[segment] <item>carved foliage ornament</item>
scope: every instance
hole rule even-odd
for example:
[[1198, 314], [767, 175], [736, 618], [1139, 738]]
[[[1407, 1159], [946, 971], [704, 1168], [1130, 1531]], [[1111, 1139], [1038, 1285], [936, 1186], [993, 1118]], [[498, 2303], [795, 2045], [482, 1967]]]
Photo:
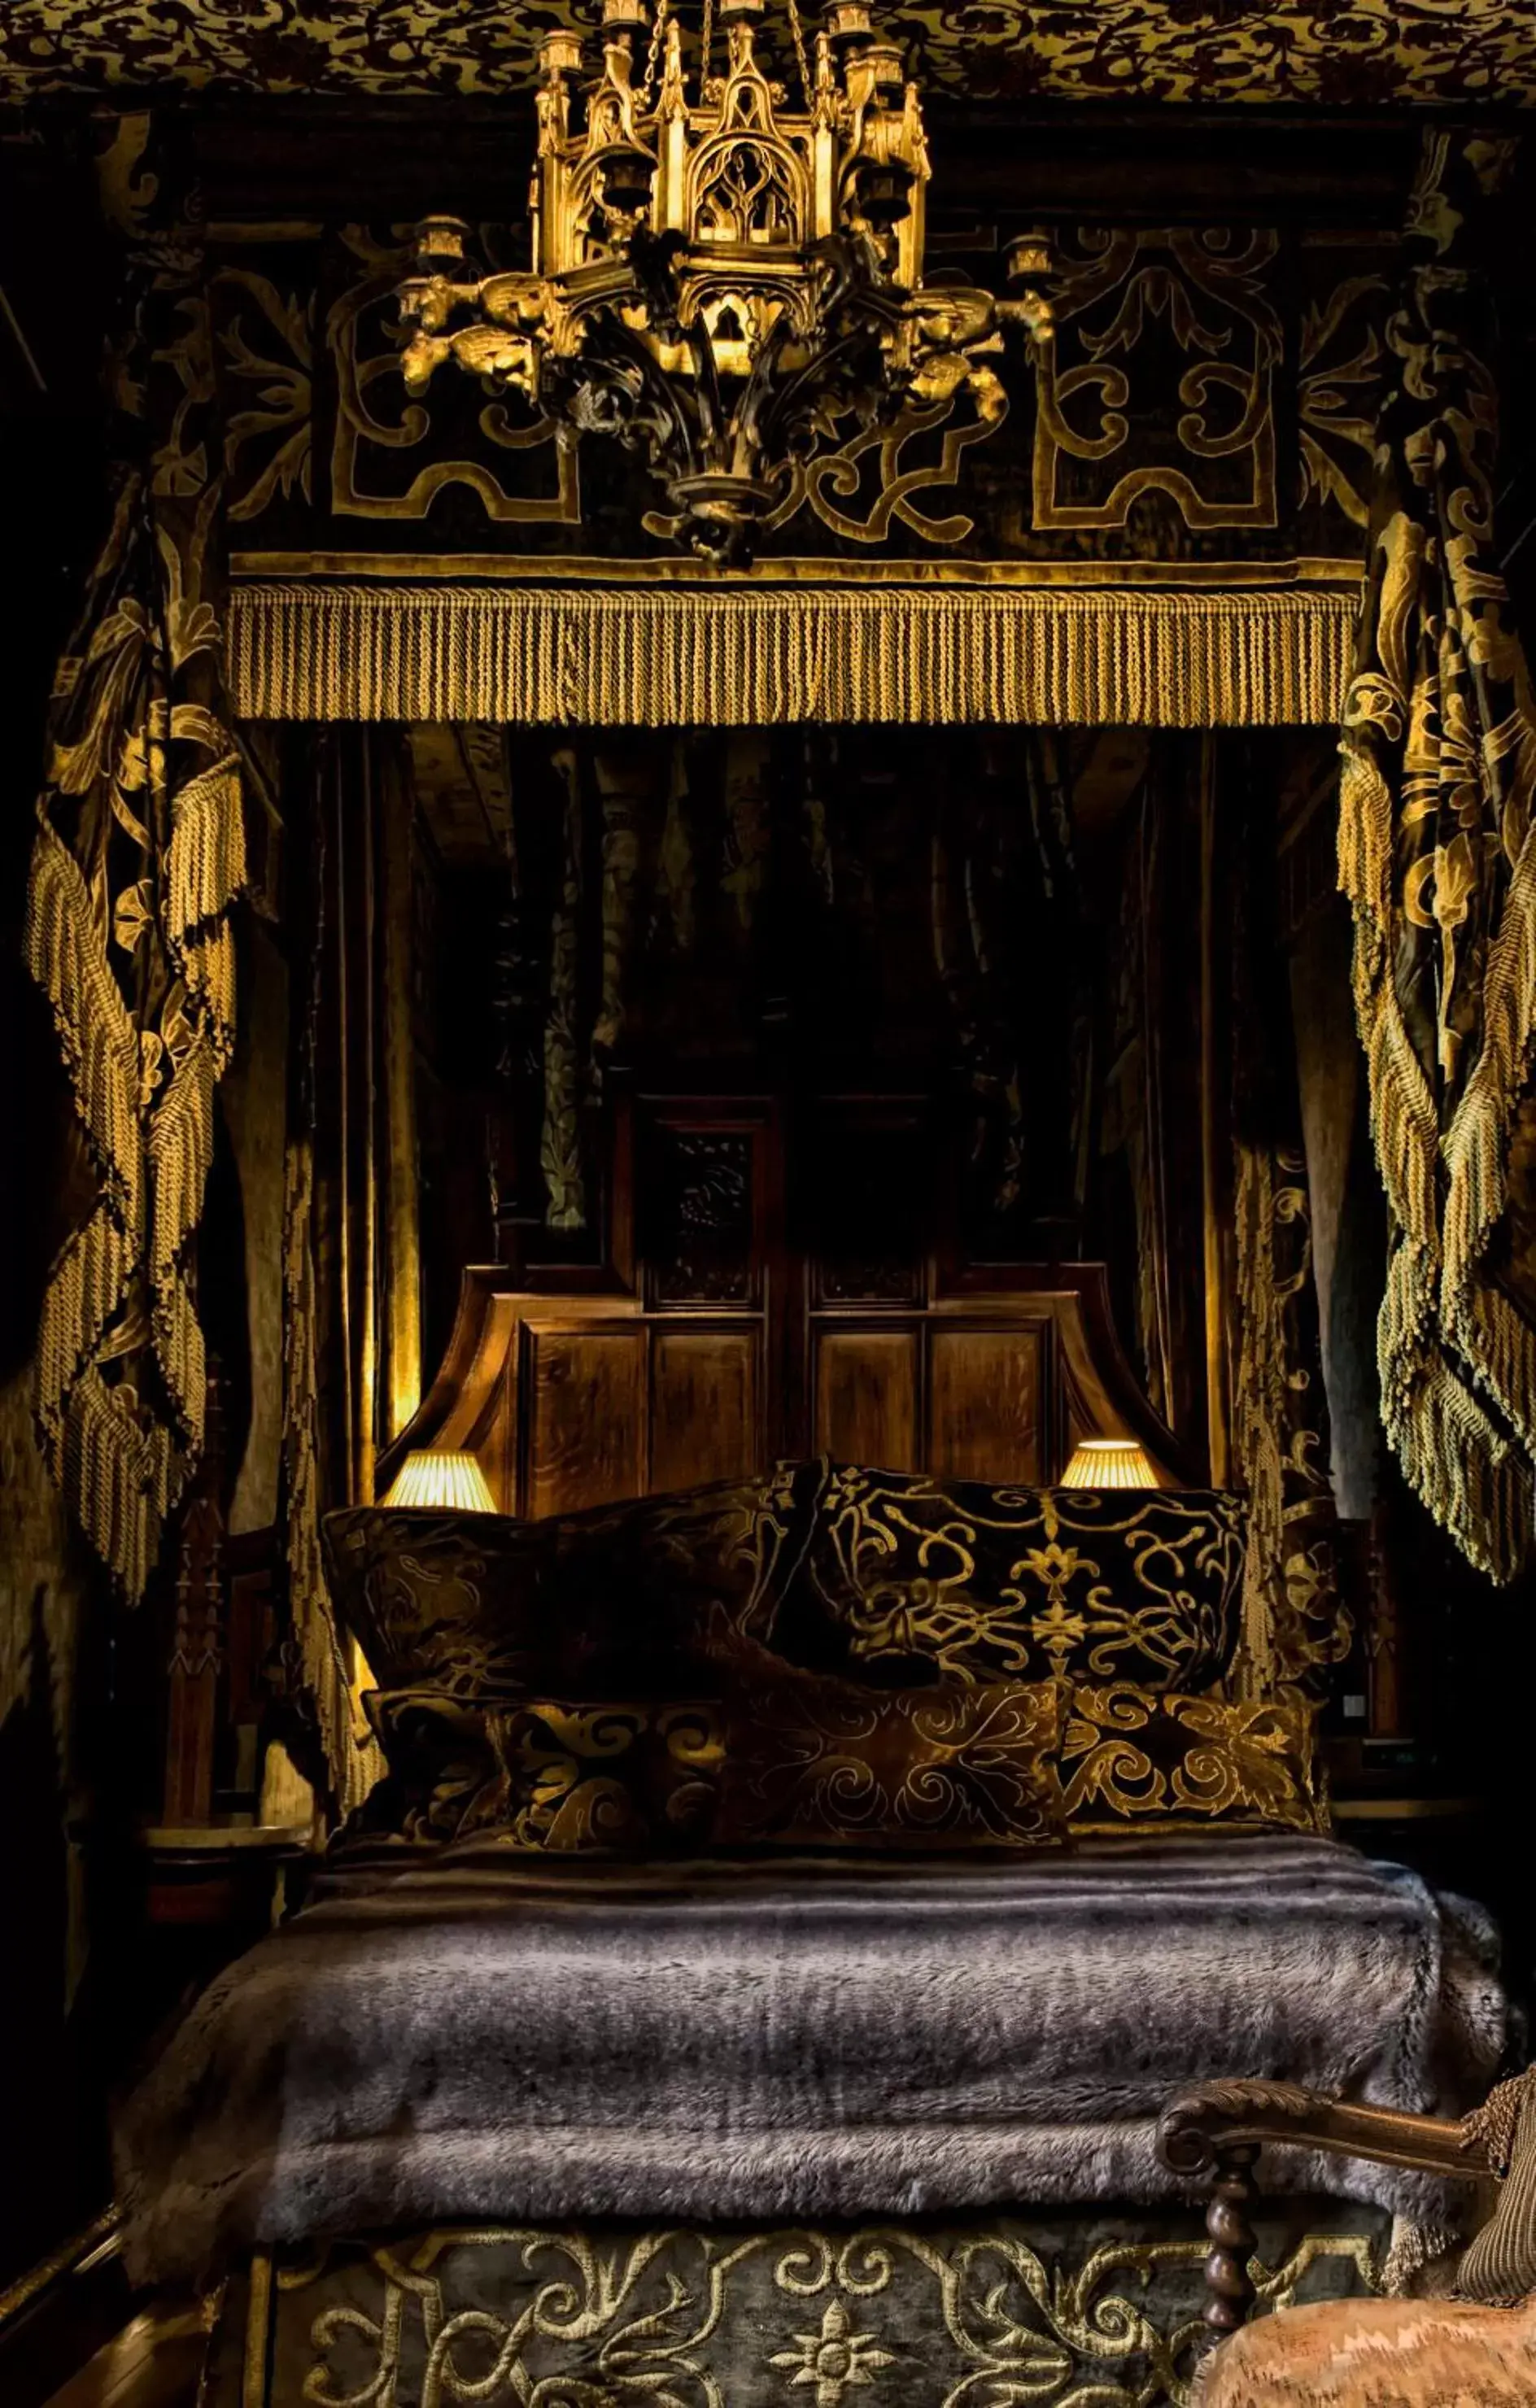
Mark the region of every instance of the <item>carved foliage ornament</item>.
[[565, 436], [604, 434], [642, 455], [664, 484], [671, 515], [648, 522], [709, 558], [738, 565], [749, 559], [756, 529], [793, 505], [811, 453], [846, 420], [870, 434], [965, 395], [979, 424], [996, 424], [1007, 408], [996, 365], [1005, 326], [1020, 325], [1043, 343], [1050, 332], [1050, 247], [1039, 233], [1020, 237], [1008, 255], [1016, 298], [1002, 302], [964, 281], [924, 282], [925, 190], [930, 172], [916, 84], [904, 79], [900, 51], [877, 36], [865, 0], [830, 0], [810, 53], [794, 0], [786, 0], [804, 108], [792, 112], [754, 48], [764, 0], [724, 0], [726, 61], [717, 73], [709, 12], [691, 89], [672, 0], [661, 0], [653, 25], [646, 0], [603, 0], [603, 72], [587, 89], [583, 123], [573, 114], [569, 79], [582, 64], [580, 38], [559, 30], [541, 42], [531, 269], [481, 274], [467, 259], [467, 226], [431, 218], [419, 230], [416, 272], [399, 286], [407, 387], [419, 394], [447, 360], [556, 420]]

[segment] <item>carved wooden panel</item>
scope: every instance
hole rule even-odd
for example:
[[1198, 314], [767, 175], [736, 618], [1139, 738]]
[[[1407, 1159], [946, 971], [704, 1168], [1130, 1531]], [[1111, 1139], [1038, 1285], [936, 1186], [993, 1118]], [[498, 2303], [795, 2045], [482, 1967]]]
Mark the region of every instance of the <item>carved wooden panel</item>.
[[603, 1329], [527, 1328], [526, 1512], [533, 1516], [569, 1511], [643, 1494], [647, 1485], [645, 1430], [646, 1332], [640, 1324]]
[[920, 1468], [919, 1431], [919, 1338], [915, 1328], [896, 1329], [838, 1328], [821, 1330], [815, 1341], [813, 1445], [842, 1460], [897, 1469]]
[[930, 1338], [928, 1469], [948, 1477], [1034, 1484], [1048, 1476], [1046, 1374], [1048, 1367], [1044, 1333], [1038, 1326], [1013, 1328], [935, 1327]]
[[911, 1119], [879, 1119], [865, 1113], [840, 1125], [829, 1111], [816, 1130], [814, 1160], [804, 1167], [816, 1187], [811, 1209], [814, 1302], [826, 1305], [866, 1303], [919, 1308], [924, 1300], [925, 1231], [931, 1227], [932, 1134]]
[[770, 1453], [761, 1423], [758, 1333], [748, 1329], [670, 1329], [657, 1326], [653, 1333], [651, 1376], [651, 1489], [656, 1492], [748, 1474]]
[[800, 1136], [796, 1191], [786, 1193], [787, 1128], [769, 1098], [641, 1097], [638, 1142], [615, 1146], [609, 1259], [599, 1266], [506, 1266], [468, 1272], [452, 1342], [414, 1424], [380, 1459], [379, 1485], [387, 1486], [409, 1448], [433, 1445], [474, 1451], [502, 1511], [534, 1516], [742, 1474], [784, 1455], [825, 1450], [846, 1461], [999, 1482], [1058, 1480], [1078, 1437], [1136, 1435], [1168, 1485], [1200, 1478], [1139, 1389], [1113, 1333], [1102, 1265], [980, 1266], [928, 1247], [922, 1125], [900, 1098], [836, 1098]]
[[759, 1286], [755, 1235], [754, 1148], [757, 1133], [742, 1129], [678, 1126], [662, 1123], [649, 1132], [645, 1154], [646, 1171], [643, 1241], [651, 1301], [658, 1307], [689, 1304], [751, 1304], [756, 1301]]

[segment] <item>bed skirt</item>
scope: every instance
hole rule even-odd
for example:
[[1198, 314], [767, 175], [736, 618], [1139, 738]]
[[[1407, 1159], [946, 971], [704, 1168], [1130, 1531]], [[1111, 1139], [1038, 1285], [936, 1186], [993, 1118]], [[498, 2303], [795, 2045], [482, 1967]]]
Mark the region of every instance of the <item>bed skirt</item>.
[[[812, 2225], [565, 2224], [449, 2229], [324, 2250], [256, 2255], [226, 2283], [213, 2335], [202, 2408], [300, 2408], [300, 2402], [419, 2408], [557, 2401], [567, 2408], [995, 2408], [1027, 2400], [1031, 2408], [1184, 2408], [1201, 2346], [1202, 2264], [1208, 2245], [1197, 2213], [1168, 2209]], [[1392, 2223], [1383, 2209], [1314, 2199], [1259, 2214], [1256, 2273], [1261, 2310], [1380, 2290]]]

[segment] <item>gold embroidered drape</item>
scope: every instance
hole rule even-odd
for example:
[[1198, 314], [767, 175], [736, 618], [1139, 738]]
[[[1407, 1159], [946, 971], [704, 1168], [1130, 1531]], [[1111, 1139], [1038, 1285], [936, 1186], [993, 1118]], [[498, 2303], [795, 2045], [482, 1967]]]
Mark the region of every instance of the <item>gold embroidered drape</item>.
[[1428, 135], [1408, 227], [1411, 270], [1386, 336], [1397, 371], [1380, 419], [1368, 592], [1342, 734], [1339, 881], [1355, 907], [1355, 1001], [1369, 1064], [1375, 1143], [1391, 1214], [1390, 1258], [1378, 1334], [1384, 1426], [1412, 1484], [1473, 1564], [1503, 1580], [1518, 1569], [1531, 1528], [1536, 1447], [1536, 1278], [1502, 1242], [1511, 1136], [1526, 1093], [1536, 1015], [1536, 856], [1529, 829], [1536, 784], [1536, 712], [1527, 658], [1511, 620], [1492, 528], [1498, 430], [1485, 232], [1514, 146], [1472, 135], [1436, 131]]
[[37, 1340], [35, 1401], [43, 1451], [77, 1520], [130, 1599], [140, 1598], [157, 1555], [162, 1523], [203, 1446], [206, 1358], [196, 1309], [194, 1245], [213, 1143], [214, 1092], [235, 1044], [235, 959], [229, 914], [246, 879], [239, 767], [223, 704], [217, 566], [222, 484], [199, 231], [179, 213], [173, 165], [153, 143], [148, 117], [119, 121], [100, 162], [103, 203], [125, 242], [129, 320], [114, 356], [113, 400], [126, 438], [108, 531], [76, 635], [57, 671], [45, 788], [38, 803], [24, 941], [29, 968], [49, 1000], [95, 1180], [95, 1202], [51, 1268]]

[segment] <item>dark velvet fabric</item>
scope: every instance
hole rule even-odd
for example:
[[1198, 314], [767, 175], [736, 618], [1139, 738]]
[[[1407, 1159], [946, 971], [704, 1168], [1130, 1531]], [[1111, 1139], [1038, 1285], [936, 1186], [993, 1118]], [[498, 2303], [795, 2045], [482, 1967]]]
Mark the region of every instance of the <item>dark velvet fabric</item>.
[[774, 1645], [792, 1659], [883, 1685], [1069, 1677], [1135, 1682], [1155, 1689], [1199, 1690], [1226, 1677], [1239, 1642], [1244, 1549], [1242, 1500], [1219, 1490], [1096, 1491], [1009, 1486], [833, 1464], [823, 1489], [804, 1575], [788, 1588], [774, 1628]]
[[[354, 2243], [283, 2265], [275, 2293], [265, 2386], [251, 2397], [245, 2280], [232, 2281], [221, 2308], [205, 2408], [284, 2408], [302, 2400], [367, 2401], [382, 2376], [381, 2408], [429, 2408], [500, 2373], [490, 2401], [711, 2403], [870, 2403], [870, 2408], [1167, 2408], [1183, 2398], [1202, 2308], [1206, 2239], [1198, 2209], [1108, 2210], [863, 2223], [554, 2223], [391, 2234], [387, 2251]], [[1267, 2297], [1307, 2303], [1355, 2297], [1381, 2278], [1391, 2222], [1383, 2210], [1317, 2198], [1266, 2209], [1256, 2217], [1258, 2276]]]
[[531, 1522], [486, 1514], [448, 1514], [370, 1506], [331, 1514], [323, 1530], [336, 1599], [382, 1689], [435, 1686], [459, 1697], [502, 1700], [533, 1695], [592, 1699], [697, 1696], [703, 1672], [717, 1684], [733, 1661], [751, 1667], [809, 1543], [825, 1467], [807, 1462], [776, 1466], [762, 1475]]

